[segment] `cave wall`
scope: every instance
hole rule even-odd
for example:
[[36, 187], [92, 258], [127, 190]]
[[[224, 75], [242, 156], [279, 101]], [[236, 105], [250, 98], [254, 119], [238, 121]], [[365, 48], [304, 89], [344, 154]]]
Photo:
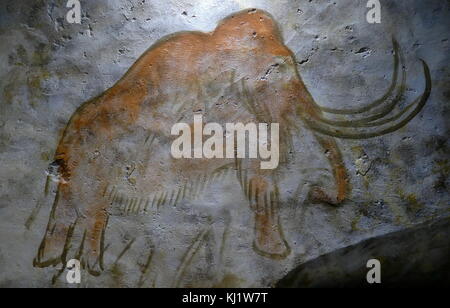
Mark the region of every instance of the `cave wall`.
[[353, 108], [367, 104], [382, 96], [389, 86], [392, 73], [392, 37], [396, 38], [403, 51], [408, 78], [402, 107], [420, 96], [425, 87], [421, 58], [430, 66], [433, 89], [424, 109], [404, 127], [390, 134], [370, 139], [352, 140], [336, 139], [349, 176], [352, 191], [342, 205], [313, 204], [308, 201], [307, 188], [310, 181], [332, 187], [333, 177], [324, 152], [314, 139], [310, 130], [304, 126], [296, 136], [295, 149], [298, 159], [290, 170], [294, 174], [285, 180], [280, 215], [285, 237], [292, 251], [285, 259], [272, 259], [256, 254], [252, 246], [254, 217], [232, 175], [217, 183], [199, 200], [185, 202], [178, 207], [152, 215], [126, 215], [111, 213], [105, 235], [106, 250], [104, 270], [98, 278], [83, 270], [82, 285], [94, 287], [123, 286], [159, 287], [176, 286], [210, 287], [215, 286], [262, 287], [272, 286], [294, 268], [317, 257], [371, 238], [410, 228], [417, 224], [449, 216], [450, 207], [448, 189], [449, 162], [448, 135], [449, 88], [450, 84], [448, 31], [450, 20], [450, 2], [441, 0], [382, 1], [382, 23], [369, 25], [366, 20], [366, 0], [268, 1], [236, 0], [168, 1], [138, 0], [81, 1], [82, 24], [69, 24], [66, 20], [66, 0], [3, 0], [0, 6], [0, 135], [0, 286], [67, 287], [64, 274], [53, 280], [62, 266], [41, 268], [32, 264], [46, 230], [57, 188], [51, 182], [48, 195], [44, 194], [49, 166], [54, 160], [54, 153], [70, 117], [83, 103], [99, 95], [116, 83], [145, 51], [161, 38], [180, 31], [213, 31], [219, 21], [233, 13], [250, 8], [257, 8], [269, 12], [279, 25], [284, 42], [294, 53], [298, 70], [306, 86], [318, 104], [330, 108]]

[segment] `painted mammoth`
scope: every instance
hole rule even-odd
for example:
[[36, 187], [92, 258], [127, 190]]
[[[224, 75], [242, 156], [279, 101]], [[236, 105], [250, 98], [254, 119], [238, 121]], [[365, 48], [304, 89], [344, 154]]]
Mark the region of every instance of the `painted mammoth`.
[[[279, 191], [277, 181], [280, 170], [262, 170], [257, 159], [174, 159], [170, 154], [170, 145], [176, 136], [171, 136], [171, 127], [178, 122], [192, 123], [194, 114], [201, 114], [206, 122], [227, 123], [280, 123], [280, 166], [289, 162], [291, 152], [295, 152], [291, 141], [297, 130], [297, 123], [302, 122], [312, 131], [326, 154], [333, 171], [334, 187], [311, 187], [308, 197], [312, 202], [339, 205], [349, 195], [348, 177], [339, 149], [333, 137], [357, 139], [370, 138], [393, 132], [404, 126], [422, 110], [431, 92], [430, 73], [426, 63], [422, 60], [426, 83], [423, 94], [404, 109], [395, 113], [406, 88], [406, 74], [403, 58], [397, 43], [394, 39], [394, 68], [391, 86], [381, 98], [360, 108], [348, 109], [334, 109], [319, 107], [307, 90], [298, 72], [293, 53], [284, 45], [275, 22], [268, 13], [258, 10], [245, 10], [223, 20], [212, 33], [188, 32], [171, 35], [154, 44], [130, 69], [120, 81], [101, 95], [83, 104], [71, 118], [57, 148], [53, 165], [58, 182], [58, 189], [45, 234], [34, 262], [37, 267], [55, 266], [74, 258], [79, 259], [92, 275], [99, 275], [104, 268], [105, 232], [111, 210], [118, 209], [124, 213], [145, 213], [169, 206], [175, 206], [187, 199], [193, 200], [206, 191], [209, 184], [220, 179], [220, 174], [228, 171], [234, 173], [254, 215], [254, 251], [264, 256], [276, 259], [285, 258], [291, 251], [279, 221]], [[327, 115], [349, 116], [349, 120], [335, 120]], [[75, 229], [83, 235], [74, 239]]]

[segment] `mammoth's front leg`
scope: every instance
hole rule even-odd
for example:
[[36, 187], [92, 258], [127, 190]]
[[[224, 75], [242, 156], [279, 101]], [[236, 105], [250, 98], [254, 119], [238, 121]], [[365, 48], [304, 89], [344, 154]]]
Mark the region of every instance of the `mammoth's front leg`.
[[280, 204], [279, 199], [279, 192], [277, 186], [266, 177], [259, 175], [255, 175], [246, 181], [244, 175], [243, 187], [250, 204], [250, 207], [254, 213], [255, 224], [254, 228], [255, 236], [253, 245], [254, 249], [258, 254], [275, 259], [282, 259], [286, 257], [290, 254], [291, 250], [287, 242], [284, 237], [282, 226], [280, 222], [279, 209]]
[[309, 196], [310, 200], [314, 203], [324, 203], [332, 205], [340, 205], [345, 199], [349, 192], [349, 188], [347, 172], [343, 161], [341, 153], [335, 140], [329, 136], [316, 135], [317, 140], [322, 147], [331, 165], [336, 186], [334, 190], [316, 186], [312, 187]]

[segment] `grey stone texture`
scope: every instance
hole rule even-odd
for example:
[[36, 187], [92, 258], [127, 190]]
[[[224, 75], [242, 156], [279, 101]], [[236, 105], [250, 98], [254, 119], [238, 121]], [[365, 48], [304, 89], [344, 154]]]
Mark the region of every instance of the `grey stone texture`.
[[[392, 37], [397, 38], [405, 56], [408, 78], [404, 107], [423, 92], [424, 80], [420, 58], [429, 64], [433, 85], [431, 96], [422, 112], [405, 127], [391, 134], [367, 140], [337, 140], [349, 174], [352, 193], [342, 205], [336, 207], [307, 203], [305, 190], [300, 189], [290, 197], [284, 197], [280, 214], [285, 236], [293, 252], [284, 260], [273, 260], [256, 254], [252, 249], [253, 217], [237, 186], [229, 178], [211, 188], [215, 193], [196, 202], [185, 203], [176, 211], [165, 211], [156, 216], [133, 216], [111, 215], [106, 240], [109, 246], [105, 257], [106, 269], [99, 278], [82, 272], [82, 287], [165, 287], [176, 286], [211, 287], [215, 286], [270, 287], [299, 265], [323, 255], [368, 239], [411, 228], [418, 224], [446, 217], [450, 214], [449, 177], [450, 45], [450, 2], [442, 0], [418, 0], [382, 1], [382, 24], [369, 24], [366, 20], [366, 0], [260, 0], [178, 0], [117, 0], [81, 1], [82, 25], [68, 24], [64, 17], [68, 11], [65, 0], [2, 0], [0, 7], [0, 287], [69, 287], [63, 274], [53, 285], [51, 280], [60, 268], [33, 268], [33, 261], [45, 231], [55, 191], [45, 198], [46, 173], [67, 122], [81, 104], [110, 88], [149, 47], [164, 36], [180, 31], [213, 31], [219, 21], [234, 12], [255, 7], [270, 12], [279, 24], [286, 45], [294, 52], [301, 77], [314, 98], [320, 105], [335, 108], [359, 107], [379, 98], [389, 86], [392, 70]], [[296, 163], [299, 173], [287, 181], [286, 186], [298, 187], [306, 179], [332, 184], [332, 178], [325, 154], [311, 139], [310, 133], [306, 128], [296, 146], [301, 159]], [[196, 238], [201, 238], [194, 252], [192, 246]], [[367, 257], [362, 253], [353, 255], [355, 259]]]

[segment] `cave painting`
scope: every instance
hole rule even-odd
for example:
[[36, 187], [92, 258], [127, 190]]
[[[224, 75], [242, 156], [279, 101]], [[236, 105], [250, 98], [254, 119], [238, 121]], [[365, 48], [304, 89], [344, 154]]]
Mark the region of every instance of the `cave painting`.
[[[428, 65], [422, 60], [425, 77], [425, 89], [422, 95], [398, 112], [396, 107], [402, 99], [406, 86], [406, 72], [403, 58], [397, 42], [393, 39], [394, 65], [391, 85], [380, 99], [356, 109], [334, 109], [320, 107], [313, 99], [299, 75], [293, 53], [284, 44], [274, 19], [264, 11], [252, 9], [236, 13], [220, 22], [212, 33], [192, 32], [178, 33], [167, 37], [153, 45], [114, 86], [99, 96], [85, 103], [74, 113], [67, 126], [57, 148], [53, 165], [58, 182], [58, 189], [45, 234], [34, 261], [36, 267], [56, 266], [74, 258], [80, 260], [92, 275], [99, 275], [104, 268], [105, 232], [111, 209], [119, 209], [124, 213], [146, 213], [167, 206], [175, 206], [184, 200], [194, 200], [225, 172], [232, 172], [246, 199], [248, 209], [254, 213], [254, 235], [253, 250], [261, 256], [278, 260], [285, 258], [291, 253], [290, 244], [286, 241], [279, 218], [280, 191], [277, 179], [281, 169], [267, 170], [261, 169], [259, 159], [218, 158], [208, 159], [174, 159], [170, 154], [170, 146], [177, 137], [170, 134], [174, 123], [193, 123], [194, 115], [202, 115], [205, 122], [226, 123], [279, 123], [280, 166], [288, 163], [293, 149], [292, 139], [301, 123], [310, 129], [326, 155], [333, 173], [334, 187], [311, 186], [307, 199], [314, 203], [323, 203], [336, 206], [342, 203], [349, 194], [348, 176], [340, 151], [334, 138], [361, 139], [379, 136], [393, 132], [404, 126], [422, 110], [431, 92], [431, 80]], [[83, 235], [74, 241], [75, 230]]]

